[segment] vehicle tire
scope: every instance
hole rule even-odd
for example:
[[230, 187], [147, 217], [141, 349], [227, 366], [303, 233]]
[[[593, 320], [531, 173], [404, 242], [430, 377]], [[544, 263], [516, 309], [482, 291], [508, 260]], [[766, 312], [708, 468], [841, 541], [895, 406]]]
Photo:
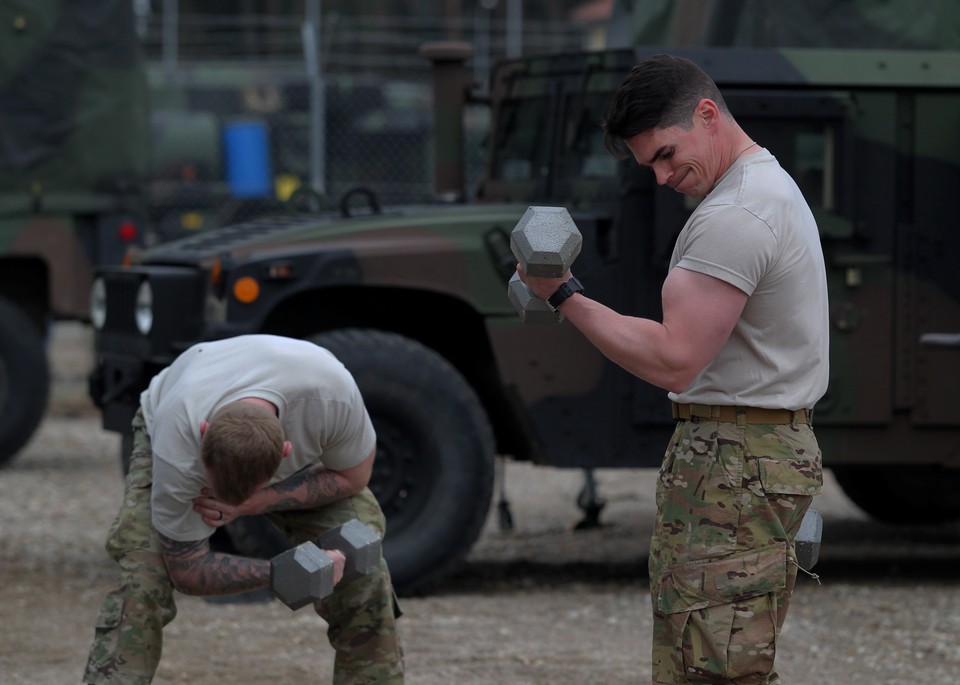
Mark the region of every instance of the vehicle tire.
[[49, 392], [49, 368], [43, 339], [34, 326], [22, 311], [7, 299], [0, 297], [0, 466], [8, 463], [33, 435], [42, 420], [47, 404]]
[[956, 497], [960, 489], [960, 470], [934, 465], [910, 466], [833, 467], [833, 473], [844, 492], [859, 508], [876, 520], [886, 523], [899, 525], [938, 524], [960, 520], [960, 498]]
[[214, 548], [221, 547], [220, 551], [231, 553], [236, 553], [255, 558], [270, 559], [293, 546], [292, 542], [265, 516], [248, 516], [236, 519], [216, 531], [210, 544]]
[[488, 515], [493, 490], [495, 445], [491, 426], [477, 395], [459, 372], [440, 355], [415, 341], [396, 334], [366, 329], [341, 329], [309, 338], [337, 356], [355, 377], [377, 432], [377, 455], [370, 487], [386, 515], [387, 531], [384, 542], [384, 551], [398, 595], [423, 594], [456, 570], [478, 538]]

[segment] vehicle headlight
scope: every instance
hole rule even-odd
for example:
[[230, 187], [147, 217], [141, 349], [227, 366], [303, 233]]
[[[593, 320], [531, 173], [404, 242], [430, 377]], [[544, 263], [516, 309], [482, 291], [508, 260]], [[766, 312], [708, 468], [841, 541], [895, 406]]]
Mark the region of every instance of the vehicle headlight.
[[140, 285], [137, 291], [135, 306], [135, 320], [137, 328], [141, 335], [145, 336], [149, 334], [152, 328], [153, 320], [153, 294], [149, 281], [144, 280]]
[[99, 276], [92, 283], [90, 294], [90, 317], [93, 327], [97, 330], [102, 329], [106, 321], [107, 309], [106, 288], [104, 280]]

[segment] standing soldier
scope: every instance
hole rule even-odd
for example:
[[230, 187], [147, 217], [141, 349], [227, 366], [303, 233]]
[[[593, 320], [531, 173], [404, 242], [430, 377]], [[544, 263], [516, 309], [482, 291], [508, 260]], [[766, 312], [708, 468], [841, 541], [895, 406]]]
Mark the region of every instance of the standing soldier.
[[637, 65], [616, 92], [604, 127], [606, 147], [619, 158], [632, 158], [655, 173], [657, 182], [701, 200], [678, 237], [662, 292], [662, 322], [621, 315], [584, 295], [568, 273], [557, 279], [520, 277], [540, 298], [547, 299], [609, 359], [643, 380], [668, 390], [677, 424], [661, 468], [656, 498], [658, 508], [649, 560], [654, 619], [653, 674], [654, 683], [780, 684], [774, 665], [777, 640], [787, 612], [798, 569], [793, 541], [805, 512], [822, 485], [821, 454], [810, 423], [812, 407], [826, 390], [828, 377], [828, 309], [825, 267], [816, 223], [796, 184], [770, 153], [754, 142], [732, 117], [715, 83], [691, 61], [661, 54]]

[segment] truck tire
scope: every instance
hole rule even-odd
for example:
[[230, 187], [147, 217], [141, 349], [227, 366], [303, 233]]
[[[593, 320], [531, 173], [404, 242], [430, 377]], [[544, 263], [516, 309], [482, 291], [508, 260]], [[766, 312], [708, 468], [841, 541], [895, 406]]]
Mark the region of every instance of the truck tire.
[[7, 464], [33, 435], [42, 420], [47, 405], [49, 390], [49, 368], [43, 339], [25, 314], [7, 299], [0, 297], [0, 466]]
[[387, 529], [383, 549], [398, 594], [407, 596], [424, 593], [455, 571], [478, 538], [486, 520], [493, 491], [495, 444], [490, 423], [477, 395], [460, 373], [440, 355], [416, 341], [396, 334], [366, 329], [342, 329], [313, 336], [311, 340], [335, 354], [354, 375], [377, 432], [377, 455], [370, 487], [386, 515]]
[[960, 520], [960, 498], [956, 497], [960, 489], [960, 470], [934, 465], [904, 466], [865, 466], [833, 467], [834, 476], [846, 495], [861, 509], [871, 517], [881, 522], [898, 525], [937, 524], [948, 523]]

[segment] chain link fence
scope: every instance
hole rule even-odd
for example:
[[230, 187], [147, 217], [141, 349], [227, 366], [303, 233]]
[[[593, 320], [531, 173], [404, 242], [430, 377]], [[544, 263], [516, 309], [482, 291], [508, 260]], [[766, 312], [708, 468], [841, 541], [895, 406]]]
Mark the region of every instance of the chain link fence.
[[[457, 39], [473, 43], [477, 54], [467, 65], [482, 92], [494, 61], [505, 54], [510, 27], [491, 21], [462, 20], [452, 25], [449, 18], [363, 16], [185, 15], [177, 17], [142, 15], [140, 29], [149, 64], [153, 161], [147, 196], [154, 241], [164, 241], [197, 231], [280, 211], [337, 209], [351, 189], [368, 191], [350, 194], [357, 203], [406, 204], [433, 201], [433, 120], [429, 62], [418, 56], [418, 47], [427, 41]], [[583, 49], [584, 28], [575, 24], [525, 22], [521, 35], [524, 54]], [[467, 196], [471, 194], [482, 172], [488, 113], [485, 107], [470, 106], [466, 114]]]

